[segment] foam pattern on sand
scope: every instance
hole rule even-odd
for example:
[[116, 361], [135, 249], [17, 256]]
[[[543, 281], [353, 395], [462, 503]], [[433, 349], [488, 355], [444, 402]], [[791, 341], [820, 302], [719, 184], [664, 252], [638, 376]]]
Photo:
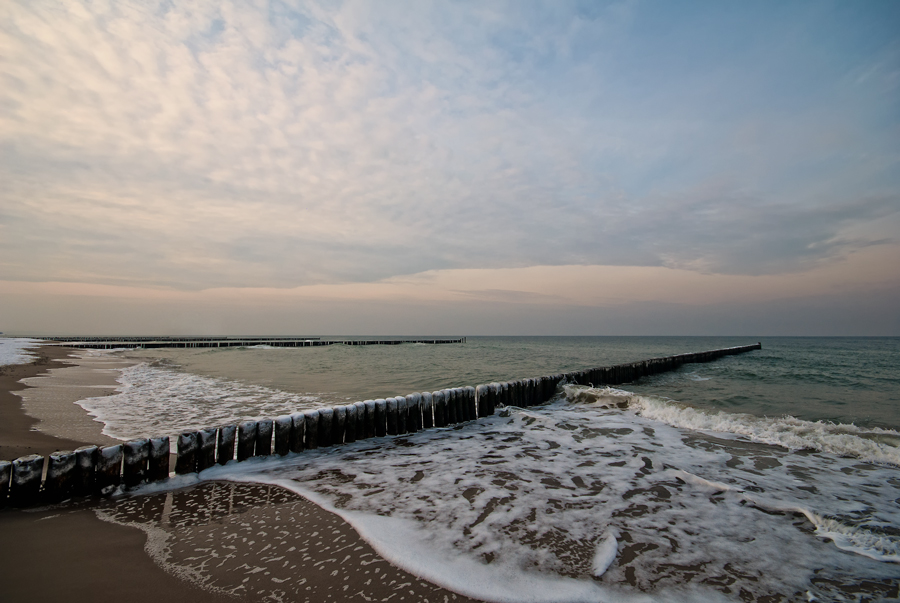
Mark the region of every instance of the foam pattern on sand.
[[568, 391], [570, 398], [537, 408], [504, 410], [504, 414], [454, 428], [432, 430], [405, 437], [373, 440], [266, 461], [240, 463], [205, 471], [202, 478], [265, 482], [285, 486], [342, 515], [381, 554], [403, 569], [457, 592], [488, 601], [721, 600], [757, 600], [764, 597], [853, 601], [892, 596], [900, 584], [900, 473], [895, 467], [876, 465], [822, 451], [798, 450], [747, 441], [732, 433], [717, 435], [677, 426], [646, 416], [628, 392], [582, 388]]
[[104, 425], [103, 433], [114, 438], [125, 440], [142, 437], [177, 434], [183, 431], [231, 423], [241, 420], [269, 418], [303, 409], [323, 406], [316, 395], [299, 395], [261, 386], [223, 379], [186, 373], [171, 368], [144, 363], [122, 369], [117, 380], [120, 386], [115, 394], [84, 399], [77, 403]]
[[0, 366], [23, 364], [29, 363], [35, 360], [35, 356], [27, 351], [38, 346], [41, 343], [37, 340], [25, 338], [0, 338]]

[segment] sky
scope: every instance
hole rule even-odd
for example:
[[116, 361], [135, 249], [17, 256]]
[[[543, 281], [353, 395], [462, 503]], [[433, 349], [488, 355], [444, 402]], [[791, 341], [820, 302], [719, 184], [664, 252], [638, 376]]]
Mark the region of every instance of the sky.
[[26, 334], [900, 335], [900, 2], [564, 2], [275, 2], [60, 2], [8, 0], [0, 4], [0, 332]]

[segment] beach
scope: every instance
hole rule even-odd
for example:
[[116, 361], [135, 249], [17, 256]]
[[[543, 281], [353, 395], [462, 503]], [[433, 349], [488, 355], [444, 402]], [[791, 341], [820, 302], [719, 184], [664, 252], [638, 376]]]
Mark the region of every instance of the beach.
[[[297, 495], [278, 487], [235, 484], [207, 484], [168, 493], [106, 500], [86, 500], [27, 510], [8, 509], [0, 512], [0, 567], [4, 567], [3, 601], [15, 602], [90, 601], [126, 598], [137, 603], [165, 600], [189, 600], [202, 602], [274, 600], [289, 591], [289, 601], [465, 601], [470, 600], [425, 582], [384, 562], [343, 520]], [[27, 454], [43, 454], [114, 440], [101, 434], [100, 426], [72, 401], [84, 396], [77, 388], [109, 388], [109, 377], [94, 363], [79, 364], [68, 348], [44, 346], [35, 349], [36, 362], [0, 367], [0, 458], [14, 458]], [[232, 560], [202, 573], [163, 559], [159, 553], [177, 531], [176, 558], [190, 546], [219, 547], [234, 550]], [[28, 387], [50, 391], [37, 405], [56, 436], [32, 428], [41, 421], [25, 413], [18, 393]], [[290, 533], [291, 539], [282, 539], [280, 555], [259, 554], [272, 533]], [[210, 513], [224, 489], [229, 493], [231, 505]], [[54, 371], [62, 376], [56, 384], [40, 382]], [[69, 435], [59, 417], [67, 417], [74, 427]], [[164, 518], [166, 499], [176, 498], [174, 522], [171, 500]], [[76, 439], [75, 435], [89, 434], [92, 439]], [[31, 379], [32, 387], [20, 382]]]
[[[117, 588], [142, 590], [129, 573], [153, 570], [172, 593], [200, 600], [618, 601], [883, 600], [899, 596], [900, 543], [895, 536], [900, 434], [894, 425], [896, 340], [782, 340], [763, 343], [763, 350], [679, 369], [615, 388], [565, 383], [548, 403], [527, 408], [507, 407], [490, 416], [454, 426], [229, 464], [103, 500], [72, 502], [51, 508], [0, 512], [8, 567], [40, 577], [42, 550], [53, 548], [55, 580], [31, 579], [52, 600], [55, 588], [88, 593], [108, 575], [118, 575]], [[265, 349], [77, 352], [37, 348], [38, 363], [4, 368], [29, 383], [24, 404], [40, 421], [27, 418], [16, 394], [20, 425], [42, 425], [55, 435], [35, 432], [32, 451], [103, 436], [113, 441], [148, 435], [174, 435], [184, 430], [364, 398], [364, 391], [385, 394], [499, 380], [604, 362], [608, 363], [747, 343], [725, 338], [472, 338], [461, 346], [402, 346], [292, 350]], [[97, 557], [111, 568], [65, 561]]]

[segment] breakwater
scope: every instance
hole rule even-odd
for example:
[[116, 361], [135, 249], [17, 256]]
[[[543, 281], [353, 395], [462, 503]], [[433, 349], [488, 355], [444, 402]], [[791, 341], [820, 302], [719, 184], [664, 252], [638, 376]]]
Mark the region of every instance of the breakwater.
[[[426, 429], [446, 427], [492, 415], [502, 406], [528, 407], [546, 402], [554, 396], [561, 384], [617, 385], [675, 369], [685, 364], [712, 361], [726, 356], [761, 349], [758, 344], [670, 356], [611, 366], [511, 381], [452, 388], [305, 411], [270, 419], [251, 421], [185, 432], [177, 436], [174, 474], [187, 474], [199, 472], [211, 467], [262, 456], [296, 454], [307, 450], [349, 443], [370, 438], [402, 435]], [[143, 483], [160, 481], [170, 478], [170, 436], [134, 440], [111, 446], [86, 446], [73, 451], [59, 451], [48, 456], [30, 455], [11, 461], [0, 461], [0, 505], [26, 506], [43, 503], [52, 503], [76, 496], [110, 495], [119, 488], [131, 489]]]
[[401, 339], [323, 340], [317, 337], [188, 337], [181, 338], [171, 337], [120, 337], [104, 338], [100, 337], [82, 338], [49, 337], [42, 340], [50, 342], [48, 345], [86, 349], [115, 349], [126, 348], [141, 349], [164, 348], [216, 348], [264, 346], [275, 347], [309, 347], [339, 345], [397, 345], [407, 343], [432, 344], [443, 344], [466, 343], [466, 337], [446, 339]]

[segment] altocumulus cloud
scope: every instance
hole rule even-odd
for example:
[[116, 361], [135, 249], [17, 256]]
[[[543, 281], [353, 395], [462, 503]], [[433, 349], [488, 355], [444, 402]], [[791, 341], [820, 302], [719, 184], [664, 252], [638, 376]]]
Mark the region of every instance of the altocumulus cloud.
[[896, 242], [900, 208], [898, 103], [900, 70], [897, 3], [686, 4], [582, 3], [218, 2], [3, 2], [0, 18], [0, 279], [201, 288], [220, 287], [289, 287], [322, 283], [365, 282], [432, 270], [568, 265], [667, 266], [712, 273], [751, 275], [795, 271], [843, 257], [867, 246]]

